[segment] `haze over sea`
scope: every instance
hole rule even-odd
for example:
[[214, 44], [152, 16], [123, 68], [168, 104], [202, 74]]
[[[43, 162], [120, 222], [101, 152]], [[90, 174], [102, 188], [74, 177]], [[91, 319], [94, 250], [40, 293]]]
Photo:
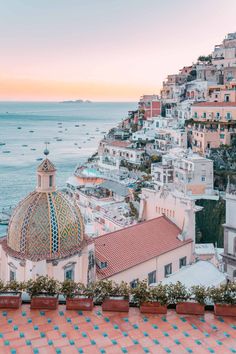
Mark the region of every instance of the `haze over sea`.
[[[36, 186], [36, 169], [40, 162], [38, 159], [44, 157], [43, 152], [45, 146], [44, 142], [49, 142], [48, 147], [50, 151], [49, 157], [56, 166], [57, 170], [57, 184], [58, 188], [64, 188], [67, 179], [73, 172], [77, 164], [81, 163], [93, 153], [97, 150], [99, 140], [103, 137], [104, 133], [114, 126], [126, 116], [128, 110], [135, 109], [136, 103], [94, 103], [66, 103], [36, 102], [0, 102], [0, 144], [5, 142], [5, 145], [0, 145], [0, 211], [5, 207], [14, 206]], [[0, 226], [0, 235], [4, 235], [6, 231], [6, 227]]]

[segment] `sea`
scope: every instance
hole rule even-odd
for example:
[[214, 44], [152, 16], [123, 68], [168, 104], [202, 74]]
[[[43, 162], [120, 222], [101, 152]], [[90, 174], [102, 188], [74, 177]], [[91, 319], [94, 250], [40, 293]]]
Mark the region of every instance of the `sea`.
[[[133, 102], [120, 102], [116, 103], [108, 102], [61, 103], [51, 102], [0, 102], [0, 213], [4, 207], [4, 210], [11, 210], [30, 192], [34, 190], [36, 185], [36, 170], [42, 159], [46, 142], [49, 152], [49, 157], [55, 165], [57, 169], [57, 187], [61, 189], [65, 187], [68, 177], [72, 175], [77, 166], [84, 163], [97, 149], [99, 141], [103, 138], [104, 134], [111, 128], [117, 125], [121, 120], [127, 116], [127, 112], [136, 108], [137, 103]], [[0, 236], [6, 235], [6, 226], [0, 225]]]

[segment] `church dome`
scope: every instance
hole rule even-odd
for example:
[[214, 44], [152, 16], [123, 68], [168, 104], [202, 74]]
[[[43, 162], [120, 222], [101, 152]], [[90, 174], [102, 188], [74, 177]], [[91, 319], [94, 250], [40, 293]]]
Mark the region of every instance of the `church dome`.
[[64, 193], [56, 190], [55, 185], [55, 166], [46, 158], [37, 169], [38, 183], [36, 190], [30, 194], [18, 204], [13, 213], [9, 223], [7, 239], [7, 243], [8, 249], [13, 251], [16, 256], [37, 261], [45, 259], [57, 259], [74, 254], [80, 250], [84, 234], [84, 226], [80, 211], [77, 205]]

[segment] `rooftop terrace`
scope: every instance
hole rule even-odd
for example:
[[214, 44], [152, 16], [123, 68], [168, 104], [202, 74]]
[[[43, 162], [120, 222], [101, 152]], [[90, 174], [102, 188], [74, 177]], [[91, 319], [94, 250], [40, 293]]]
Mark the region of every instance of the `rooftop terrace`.
[[142, 315], [137, 308], [131, 308], [129, 313], [102, 312], [100, 307], [95, 307], [92, 312], [65, 311], [65, 305], [60, 305], [58, 310], [48, 311], [30, 310], [29, 305], [24, 305], [18, 310], [0, 311], [0, 353], [6, 354], [10, 353], [23, 354], [35, 353], [43, 354], [60, 353], [64, 354], [82, 353], [89, 354], [104, 353], [109, 354], [128, 353], [132, 354], [147, 353], [159, 354], [170, 353], [178, 354], [187, 353], [196, 353], [200, 354], [211, 353], [236, 353], [236, 324], [234, 318], [216, 318], [212, 312], [206, 312], [204, 317], [192, 316], [180, 316], [173, 310], [169, 310], [167, 316], [155, 315]]

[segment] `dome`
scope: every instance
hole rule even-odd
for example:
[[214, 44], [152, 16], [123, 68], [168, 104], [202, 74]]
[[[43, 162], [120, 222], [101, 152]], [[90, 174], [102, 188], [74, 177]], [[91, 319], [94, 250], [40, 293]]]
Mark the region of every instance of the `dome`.
[[13, 253], [16, 257], [37, 261], [47, 259], [57, 259], [75, 254], [81, 249], [84, 236], [84, 226], [80, 211], [77, 205], [64, 193], [56, 190], [56, 169], [52, 162], [47, 157], [49, 150], [44, 151], [46, 157], [37, 168], [37, 186], [35, 191], [31, 193], [19, 203], [12, 215], [9, 223], [7, 239], [7, 246], [9, 253]]
[[36, 261], [46, 259], [56, 259], [65, 256], [71, 255], [75, 253], [80, 249], [84, 231], [83, 223], [79, 208], [71, 201], [65, 193], [59, 191], [47, 192], [40, 192], [36, 191], [29, 194], [26, 198], [21, 201], [14, 211], [9, 223], [7, 242], [7, 246], [22, 258], [30, 259]]

